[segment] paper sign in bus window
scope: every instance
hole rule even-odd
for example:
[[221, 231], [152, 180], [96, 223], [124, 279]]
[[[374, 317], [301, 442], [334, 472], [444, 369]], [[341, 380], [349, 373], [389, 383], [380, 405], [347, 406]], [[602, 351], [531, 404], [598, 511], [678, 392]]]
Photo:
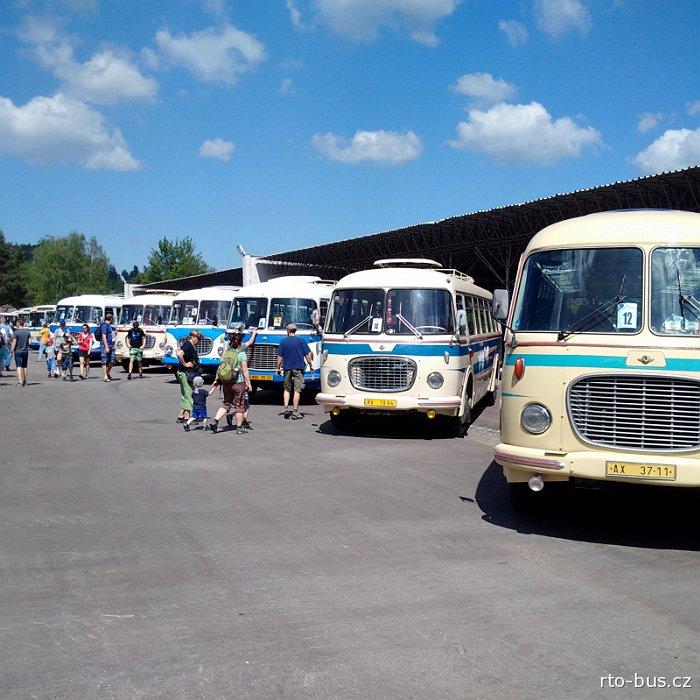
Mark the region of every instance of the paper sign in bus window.
[[276, 328], [280, 327], [282, 324], [282, 316], [275, 316], [273, 320], [273, 327]]
[[258, 322], [258, 328], [261, 329], [265, 328], [265, 318], [263, 317], [264, 318], [260, 318]]
[[618, 304], [617, 311], [617, 321], [616, 326], [617, 330], [636, 330], [638, 321], [638, 304], [633, 302], [628, 302], [624, 303]]
[[381, 327], [382, 321], [381, 317], [376, 317], [372, 319], [371, 331], [373, 332], [377, 332], [377, 333], [381, 331]]

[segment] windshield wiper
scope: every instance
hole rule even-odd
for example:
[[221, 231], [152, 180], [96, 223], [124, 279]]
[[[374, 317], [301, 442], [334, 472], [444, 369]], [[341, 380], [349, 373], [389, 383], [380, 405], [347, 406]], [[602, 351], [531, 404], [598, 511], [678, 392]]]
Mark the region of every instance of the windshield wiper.
[[698, 314], [700, 311], [700, 303], [697, 302], [692, 295], [688, 295], [684, 293], [682, 285], [679, 267], [676, 262], [677, 279], [679, 298], [679, 304], [682, 320], [683, 318], [683, 329], [685, 330], [686, 321], [685, 314], [685, 309], [689, 310], [695, 318], [700, 320], [700, 316]]
[[401, 314], [399, 313], [395, 315], [396, 319], [403, 323], [418, 339], [422, 339], [423, 335]]
[[576, 321], [565, 329], [559, 331], [557, 338], [558, 341], [565, 340], [575, 333], [581, 333], [588, 329], [587, 321], [597, 318], [601, 315], [606, 318], [610, 315], [610, 311], [618, 304], [623, 301], [626, 297], [618, 294], [609, 301], [602, 304], [595, 308], [589, 313]]
[[346, 339], [350, 335], [356, 331], [373, 318], [371, 313], [369, 316], [354, 326], [350, 329], [344, 332], [343, 335]]

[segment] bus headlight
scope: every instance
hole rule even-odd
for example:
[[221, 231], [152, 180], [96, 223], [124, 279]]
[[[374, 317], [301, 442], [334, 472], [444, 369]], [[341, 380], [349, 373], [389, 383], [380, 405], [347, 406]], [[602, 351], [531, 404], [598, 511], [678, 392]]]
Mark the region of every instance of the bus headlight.
[[532, 403], [525, 406], [521, 413], [521, 425], [523, 429], [532, 434], [540, 434], [544, 432], [550, 427], [552, 420], [549, 410], [543, 405], [536, 403]]
[[428, 375], [427, 380], [428, 385], [433, 389], [439, 389], [443, 386], [444, 382], [444, 378], [442, 374], [438, 372], [433, 372]]
[[118, 349], [123, 347], [123, 345], [122, 341], [117, 341], [116, 345]]
[[158, 346], [159, 349], [163, 350], [165, 346], [165, 344], [164, 342], [160, 342]]
[[165, 354], [166, 356], [170, 356], [173, 354], [173, 350], [172, 346], [168, 345], [165, 348]]
[[220, 346], [217, 351], [220, 358], [223, 354], [224, 350], [223, 346]]
[[340, 373], [335, 370], [331, 370], [328, 374], [327, 378], [327, 382], [330, 387], [336, 387], [341, 381], [341, 377]]

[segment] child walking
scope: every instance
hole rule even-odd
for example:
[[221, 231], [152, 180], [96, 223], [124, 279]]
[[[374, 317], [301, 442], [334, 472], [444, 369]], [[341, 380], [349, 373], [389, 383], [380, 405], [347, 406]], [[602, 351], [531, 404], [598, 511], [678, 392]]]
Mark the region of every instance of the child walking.
[[48, 375], [48, 378], [58, 377], [58, 372], [56, 360], [56, 350], [53, 337], [49, 337], [46, 342], [45, 347], [46, 366]]
[[73, 381], [73, 364], [72, 347], [73, 339], [71, 335], [66, 332], [60, 345], [61, 361], [61, 373], [64, 381]]
[[193, 381], [194, 388], [192, 393], [193, 407], [191, 417], [182, 424], [185, 431], [189, 432], [192, 422], [203, 422], [204, 430], [209, 430], [209, 421], [207, 415], [206, 401], [209, 394], [207, 390], [203, 388], [204, 381], [201, 376], [196, 376]]

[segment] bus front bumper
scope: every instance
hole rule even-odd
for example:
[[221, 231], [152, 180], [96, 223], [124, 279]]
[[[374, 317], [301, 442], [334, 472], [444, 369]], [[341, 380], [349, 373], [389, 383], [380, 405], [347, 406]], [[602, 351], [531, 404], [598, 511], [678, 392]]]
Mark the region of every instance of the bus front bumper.
[[[503, 469], [509, 483], [527, 481], [532, 474], [540, 474], [545, 481], [564, 481], [575, 478], [601, 481], [695, 488], [700, 487], [700, 457], [686, 454], [650, 454], [628, 453], [609, 450], [594, 450], [562, 453], [528, 448], [501, 443], [495, 447], [495, 460]], [[647, 476], [640, 476], [641, 471], [647, 472]]]
[[341, 409], [353, 409], [365, 411], [381, 411], [396, 412], [415, 411], [426, 413], [431, 410], [438, 414], [450, 416], [456, 415], [461, 406], [461, 398], [457, 396], [426, 397], [404, 396], [361, 393], [339, 395], [328, 393], [319, 393], [316, 397], [316, 402], [323, 407], [325, 411], [331, 411], [336, 408]]

